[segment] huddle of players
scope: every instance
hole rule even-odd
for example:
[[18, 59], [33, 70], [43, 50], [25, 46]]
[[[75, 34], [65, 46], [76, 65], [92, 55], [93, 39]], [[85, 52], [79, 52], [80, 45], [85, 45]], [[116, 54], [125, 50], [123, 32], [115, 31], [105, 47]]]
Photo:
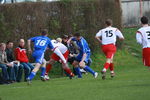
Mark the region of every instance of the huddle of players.
[[[28, 42], [28, 48], [30, 52], [32, 52], [31, 47], [31, 42], [35, 43], [34, 44], [34, 50], [32, 54], [34, 59], [35, 59], [36, 64], [35, 67], [27, 79], [29, 84], [36, 74], [36, 73], [39, 69], [41, 66], [41, 78], [44, 82], [47, 78], [48, 80], [48, 72], [51, 70], [52, 66], [55, 62], [56, 61], [58, 61], [62, 63], [62, 67], [64, 70], [68, 75], [71, 80], [74, 76], [73, 72], [72, 72], [68, 66], [67, 62], [69, 54], [68, 48], [58, 40], [50, 40], [47, 36], [48, 31], [45, 29], [44, 29], [41, 34], [43, 35], [35, 37], [29, 39]], [[97, 33], [95, 37], [99, 42], [101, 45], [102, 50], [104, 53], [106, 57], [106, 61], [104, 65], [102, 72], [101, 70], [102, 78], [103, 79], [107, 78], [106, 77], [106, 72], [108, 69], [109, 67], [110, 71], [110, 74], [112, 78], [115, 76], [114, 69], [113, 58], [116, 51], [116, 47], [115, 45], [117, 38], [117, 36], [120, 40], [124, 40], [124, 37], [118, 28], [112, 27], [112, 21], [111, 19], [107, 19], [105, 22], [106, 28], [102, 29]], [[79, 51], [78, 55], [75, 58], [72, 64], [76, 73], [78, 78], [82, 78], [82, 74], [80, 70], [80, 68], [81, 68], [90, 73], [95, 77], [93, 78], [97, 78], [98, 74], [98, 73], [91, 69], [87, 64], [90, 58], [91, 52], [91, 51], [86, 40], [82, 37], [80, 33], [76, 33], [66, 41], [68, 46], [73, 40], [75, 42]], [[141, 19], [142, 27], [137, 32], [136, 36], [137, 42], [143, 45], [143, 62], [145, 66], [150, 66], [150, 28], [148, 25], [148, 21], [147, 17], [143, 16]], [[47, 49], [47, 48], [51, 49], [53, 52], [48, 63], [47, 68], [46, 66], [46, 62], [44, 59], [44, 53]]]

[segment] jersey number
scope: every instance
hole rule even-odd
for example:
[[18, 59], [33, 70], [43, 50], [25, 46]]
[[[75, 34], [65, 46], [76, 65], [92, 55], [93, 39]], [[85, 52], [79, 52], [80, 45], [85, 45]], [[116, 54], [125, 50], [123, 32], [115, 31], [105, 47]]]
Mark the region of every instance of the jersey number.
[[43, 46], [47, 43], [46, 42], [45, 40], [37, 40], [37, 41], [36, 45]]
[[108, 30], [110, 31], [105, 31], [106, 35], [106, 37], [112, 37], [113, 35], [112, 30]]
[[147, 33], [148, 38], [146, 39], [150, 39], [150, 31], [145, 32]]

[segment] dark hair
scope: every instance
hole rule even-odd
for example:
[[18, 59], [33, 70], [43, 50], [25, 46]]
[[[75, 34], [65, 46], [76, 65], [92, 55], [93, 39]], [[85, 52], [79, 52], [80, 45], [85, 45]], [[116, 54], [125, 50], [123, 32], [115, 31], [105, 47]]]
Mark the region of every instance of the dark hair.
[[107, 26], [111, 26], [113, 23], [111, 19], [107, 19], [105, 22], [105, 23]]
[[14, 43], [11, 41], [7, 41], [6, 44], [7, 45], [10, 43]]
[[64, 39], [68, 39], [68, 35], [64, 35], [60, 38]]
[[45, 36], [46, 35], [48, 34], [48, 30], [46, 29], [41, 29], [41, 35]]
[[144, 24], [148, 24], [148, 18], [146, 16], [142, 16], [144, 17], [141, 17], [141, 23]]
[[81, 35], [81, 34], [77, 32], [77, 33], [74, 34], [75, 37], [80, 37]]

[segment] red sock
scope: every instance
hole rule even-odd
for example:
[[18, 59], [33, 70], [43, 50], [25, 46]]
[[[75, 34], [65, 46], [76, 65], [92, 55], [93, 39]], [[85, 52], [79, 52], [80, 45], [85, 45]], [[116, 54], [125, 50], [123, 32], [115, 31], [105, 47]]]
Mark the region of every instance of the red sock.
[[110, 70], [110, 71], [114, 71], [114, 64], [112, 63], [110, 63], [110, 68], [109, 66]]
[[71, 76], [73, 76], [73, 75], [72, 71], [68, 68], [64, 68], [64, 71]]
[[110, 63], [105, 63], [104, 66], [105, 69], [108, 69], [110, 65]]
[[52, 68], [52, 65], [50, 64], [49, 63], [46, 67], [46, 73], [47, 75]]

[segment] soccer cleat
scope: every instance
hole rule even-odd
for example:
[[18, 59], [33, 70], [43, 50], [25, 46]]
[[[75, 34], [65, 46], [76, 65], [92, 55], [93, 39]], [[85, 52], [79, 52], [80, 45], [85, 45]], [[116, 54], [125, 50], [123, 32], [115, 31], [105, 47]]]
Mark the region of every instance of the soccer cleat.
[[111, 74], [111, 78], [113, 78], [115, 75], [115, 73], [109, 73]]
[[96, 71], [94, 74], [94, 78], [97, 78], [98, 74]]
[[69, 77], [71, 79], [75, 76], [72, 72]]
[[106, 72], [102, 71], [101, 72], [103, 81], [104, 80], [106, 79]]
[[31, 85], [31, 81], [28, 77], [26, 80], [27, 81], [27, 85]]
[[48, 75], [46, 75], [44, 76], [45, 80], [49, 80], [50, 79]]
[[41, 76], [41, 80], [43, 81], [47, 81], [46, 80], [44, 76]]

